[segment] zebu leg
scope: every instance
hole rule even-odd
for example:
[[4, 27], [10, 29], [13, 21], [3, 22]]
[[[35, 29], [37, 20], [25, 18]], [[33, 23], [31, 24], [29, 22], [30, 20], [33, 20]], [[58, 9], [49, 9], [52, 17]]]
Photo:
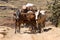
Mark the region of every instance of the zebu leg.
[[38, 25], [38, 32], [41, 33], [41, 27], [42, 27], [40, 23]]
[[20, 24], [22, 23], [19, 23], [19, 34], [20, 32]]
[[34, 33], [35, 33], [35, 30], [33, 24], [31, 27], [31, 32]]
[[17, 22], [15, 22], [15, 33], [16, 35], [17, 27]]
[[41, 25], [41, 32], [43, 32], [45, 26], [43, 22]]
[[33, 26], [30, 22], [31, 26], [30, 24], [29, 29], [31, 32], [32, 34], [33, 32]]
[[36, 33], [36, 26], [34, 24], [32, 27], [32, 33]]
[[38, 22], [36, 20], [36, 26], [38, 32]]
[[38, 29], [38, 22], [36, 20], [36, 26]]
[[36, 25], [34, 25], [34, 26], [34, 30], [33, 28], [34, 32], [35, 34], [37, 29]]
[[31, 32], [32, 34], [34, 29], [33, 22], [28, 23], [30, 24], [29, 29]]
[[32, 33], [36, 33], [37, 28], [36, 25], [35, 21], [33, 22], [32, 23]]

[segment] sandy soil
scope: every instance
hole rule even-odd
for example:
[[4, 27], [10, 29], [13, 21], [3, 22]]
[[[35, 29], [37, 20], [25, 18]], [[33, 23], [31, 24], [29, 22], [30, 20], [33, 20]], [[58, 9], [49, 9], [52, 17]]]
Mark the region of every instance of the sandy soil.
[[[0, 40], [60, 40], [60, 28], [56, 28], [53, 26], [48, 26], [43, 29], [49, 29], [50, 27], [50, 30], [42, 32], [42, 33], [31, 34], [25, 33], [19, 33], [15, 34], [14, 31], [15, 30], [9, 27], [4, 26], [0, 26], [0, 30], [3, 30], [4, 32], [4, 29], [6, 34], [4, 38], [3, 36], [5, 35], [1, 36], [0, 35]], [[21, 28], [21, 32], [22, 32], [26, 31], [28, 28]], [[22, 30], [23, 30], [24, 31], [22, 31]]]

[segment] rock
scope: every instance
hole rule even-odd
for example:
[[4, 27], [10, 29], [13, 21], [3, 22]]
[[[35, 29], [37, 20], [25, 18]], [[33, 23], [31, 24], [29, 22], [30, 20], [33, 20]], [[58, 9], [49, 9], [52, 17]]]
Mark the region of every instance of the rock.
[[45, 23], [45, 26], [49, 26], [52, 25], [52, 22], [49, 21]]
[[0, 27], [0, 34], [4, 36], [7, 35], [8, 29], [5, 27]]
[[4, 37], [4, 35], [0, 34], [0, 39]]

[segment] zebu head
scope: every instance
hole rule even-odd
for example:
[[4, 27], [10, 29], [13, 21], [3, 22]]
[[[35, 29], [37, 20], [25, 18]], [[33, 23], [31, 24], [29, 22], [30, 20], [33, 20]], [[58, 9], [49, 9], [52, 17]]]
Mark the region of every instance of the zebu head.
[[[44, 22], [46, 17], [44, 16], [41, 17], [41, 15], [45, 15], [45, 11], [36, 10], [38, 11], [36, 12], [35, 13], [36, 24], [36, 27], [38, 27], [38, 23], [40, 23]], [[37, 21], [37, 19], [38, 19], [38, 20]]]
[[20, 11], [21, 10], [17, 10], [15, 14], [14, 13], [15, 19], [19, 19]]
[[44, 15], [45, 15], [46, 10], [45, 12], [45, 10], [40, 10], [42, 11], [38, 10], [35, 12], [35, 17], [36, 15], [35, 19], [38, 19], [39, 14]]
[[40, 10], [37, 10], [37, 12], [35, 12], [35, 19], [38, 19], [38, 16], [40, 12]]

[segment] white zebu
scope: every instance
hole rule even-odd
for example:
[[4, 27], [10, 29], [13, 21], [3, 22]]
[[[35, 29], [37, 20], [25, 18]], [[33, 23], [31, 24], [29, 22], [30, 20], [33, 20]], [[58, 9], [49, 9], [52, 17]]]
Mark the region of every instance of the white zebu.
[[[39, 27], [39, 23], [44, 25], [45, 22], [46, 16], [45, 16], [45, 10], [41, 10], [41, 11], [40, 10], [37, 10], [37, 12], [35, 12], [35, 15], [36, 16], [35, 19], [36, 19], [36, 25], [39, 30], [38, 31], [40, 30], [41, 33], [41, 30], [43, 30], [43, 29], [41, 29], [41, 27]], [[42, 14], [40, 16], [42, 15], [42, 17], [39, 19], [39, 17], [38, 17], [39, 14]], [[44, 23], [43, 23], [44, 22]], [[40, 29], [39, 28], [40, 28]]]
[[45, 15], [45, 10], [40, 10], [42, 11], [38, 10], [37, 9], [37, 13], [36, 11], [35, 14], [36, 18], [34, 19], [38, 19], [39, 12], [40, 13], [42, 13], [40, 14]]

